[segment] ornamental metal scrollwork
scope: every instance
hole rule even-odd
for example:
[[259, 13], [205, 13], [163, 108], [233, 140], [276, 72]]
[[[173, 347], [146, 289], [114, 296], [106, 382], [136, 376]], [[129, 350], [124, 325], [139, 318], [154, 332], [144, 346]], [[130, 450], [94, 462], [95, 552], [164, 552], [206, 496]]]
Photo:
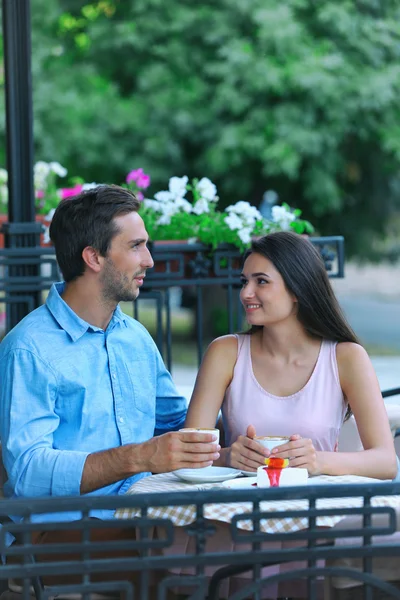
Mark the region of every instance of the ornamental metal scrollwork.
[[212, 263], [210, 259], [206, 258], [202, 252], [196, 252], [196, 256], [188, 262], [188, 266], [191, 271], [192, 276], [197, 279], [198, 278], [204, 278], [208, 276]]

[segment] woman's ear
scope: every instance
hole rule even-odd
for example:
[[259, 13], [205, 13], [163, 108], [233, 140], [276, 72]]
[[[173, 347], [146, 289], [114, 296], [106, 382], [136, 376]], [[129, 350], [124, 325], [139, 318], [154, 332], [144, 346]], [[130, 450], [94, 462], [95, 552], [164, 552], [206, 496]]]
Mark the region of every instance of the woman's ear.
[[82, 257], [87, 267], [94, 272], [98, 273], [102, 269], [104, 258], [100, 256], [97, 250], [90, 246], [88, 246], [83, 249], [82, 253]]

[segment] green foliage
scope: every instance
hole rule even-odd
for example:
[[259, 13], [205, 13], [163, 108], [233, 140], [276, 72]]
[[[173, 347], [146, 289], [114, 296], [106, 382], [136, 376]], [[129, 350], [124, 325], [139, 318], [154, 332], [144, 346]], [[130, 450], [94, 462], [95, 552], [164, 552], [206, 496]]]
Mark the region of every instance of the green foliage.
[[265, 190], [276, 189], [281, 200], [302, 209], [324, 234], [345, 234], [350, 251], [368, 253], [371, 236], [383, 235], [399, 205], [400, 123], [400, 0], [361, 0], [357, 2], [346, 0], [203, 0], [200, 5], [189, 0], [31, 0], [33, 28], [33, 71], [36, 157], [46, 161], [56, 160], [87, 181], [121, 181], [128, 169], [138, 164], [151, 173], [155, 190], [173, 173], [195, 177], [204, 172], [217, 183], [224, 206], [243, 199], [258, 205]]

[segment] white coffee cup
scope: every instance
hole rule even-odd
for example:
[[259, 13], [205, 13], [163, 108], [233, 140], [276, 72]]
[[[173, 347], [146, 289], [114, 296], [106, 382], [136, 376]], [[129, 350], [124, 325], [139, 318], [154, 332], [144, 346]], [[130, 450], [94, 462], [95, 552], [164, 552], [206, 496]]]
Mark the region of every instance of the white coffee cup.
[[213, 434], [218, 438], [211, 443], [215, 443], [219, 444], [220, 434], [220, 430], [216, 428], [183, 428], [178, 431], [183, 433], [190, 432], [205, 433], [209, 434]]
[[272, 449], [284, 444], [285, 444], [290, 440], [290, 436], [256, 436], [252, 439], [271, 451]]

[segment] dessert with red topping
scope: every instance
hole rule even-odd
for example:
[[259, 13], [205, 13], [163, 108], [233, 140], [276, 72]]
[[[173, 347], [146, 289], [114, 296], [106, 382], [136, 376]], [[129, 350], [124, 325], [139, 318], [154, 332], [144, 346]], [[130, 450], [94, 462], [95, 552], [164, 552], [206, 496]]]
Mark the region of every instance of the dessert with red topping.
[[308, 475], [307, 469], [303, 468], [289, 467], [289, 460], [275, 457], [265, 458], [266, 466], [259, 467], [257, 471], [257, 487], [263, 488], [283, 486], [293, 486], [305, 484], [307, 483]]

